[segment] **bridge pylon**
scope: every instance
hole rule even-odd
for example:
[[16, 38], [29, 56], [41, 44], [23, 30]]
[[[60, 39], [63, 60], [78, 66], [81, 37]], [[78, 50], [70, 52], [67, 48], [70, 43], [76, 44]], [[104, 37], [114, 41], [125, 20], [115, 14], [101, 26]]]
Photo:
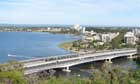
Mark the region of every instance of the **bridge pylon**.
[[129, 55], [128, 57], [129, 59], [133, 59], [133, 55]]
[[112, 63], [111, 59], [106, 59], [105, 62]]
[[71, 69], [70, 71], [69, 66], [66, 67], [62, 70], [66, 72], [71, 72]]

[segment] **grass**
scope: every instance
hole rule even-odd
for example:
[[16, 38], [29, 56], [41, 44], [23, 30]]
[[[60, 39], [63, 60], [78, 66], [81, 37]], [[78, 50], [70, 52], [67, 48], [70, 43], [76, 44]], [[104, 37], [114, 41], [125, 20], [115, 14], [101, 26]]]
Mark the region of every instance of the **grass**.
[[60, 44], [59, 47], [65, 49], [66, 50], [70, 50], [71, 46], [72, 48], [72, 44], [73, 40], [72, 42], [65, 42]]
[[65, 42], [58, 45], [60, 49], [61, 48], [69, 51], [76, 52], [77, 52], [77, 49], [74, 47], [72, 47], [74, 41], [69, 41], [71, 42]]

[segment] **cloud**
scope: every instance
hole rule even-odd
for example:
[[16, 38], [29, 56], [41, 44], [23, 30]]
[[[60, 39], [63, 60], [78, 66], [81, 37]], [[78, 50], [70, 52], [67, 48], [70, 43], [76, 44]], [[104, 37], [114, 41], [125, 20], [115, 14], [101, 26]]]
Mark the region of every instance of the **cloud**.
[[[140, 0], [96, 0], [2, 0], [0, 3], [1, 8], [0, 9], [0, 23], [28, 23], [35, 24], [40, 23], [45, 24], [49, 23], [50, 24], [72, 24], [76, 23], [87, 24], [109, 24], [109, 23], [113, 25], [123, 24], [128, 25], [132, 25], [136, 23], [139, 25], [137, 21], [139, 21], [140, 11], [139, 13], [140, 5]], [[132, 20], [133, 21], [128, 21], [128, 20]]]

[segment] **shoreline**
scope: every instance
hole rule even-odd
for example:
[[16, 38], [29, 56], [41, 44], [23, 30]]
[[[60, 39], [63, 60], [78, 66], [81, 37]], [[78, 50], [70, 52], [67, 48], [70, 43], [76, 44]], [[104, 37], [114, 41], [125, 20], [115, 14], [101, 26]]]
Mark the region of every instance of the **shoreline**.
[[60, 43], [58, 46], [59, 48], [69, 51], [76, 53], [80, 52], [75, 49], [77, 48], [72, 47], [72, 43], [75, 41], [78, 41], [76, 40], [72, 41], [71, 41]]
[[[58, 45], [59, 48], [69, 51], [76, 53], [79, 53], [82, 52], [75, 47], [72, 47], [73, 44], [71, 44], [75, 41], [79, 41], [77, 40], [72, 40], [74, 41], [69, 41], [61, 43]], [[94, 52], [100, 52], [104, 51], [113, 50], [111, 49], [106, 50], [102, 49], [104, 50], [97, 50]], [[137, 58], [137, 56], [135, 56], [132, 58]]]

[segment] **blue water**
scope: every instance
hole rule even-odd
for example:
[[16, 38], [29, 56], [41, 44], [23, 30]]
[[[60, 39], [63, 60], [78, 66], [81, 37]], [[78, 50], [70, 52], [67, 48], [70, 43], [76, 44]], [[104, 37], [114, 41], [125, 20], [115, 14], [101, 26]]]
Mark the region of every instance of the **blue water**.
[[[71, 53], [70, 51], [67, 51], [58, 47], [59, 44], [68, 41], [70, 41], [79, 39], [79, 37], [69, 35], [59, 34], [44, 33], [32, 32], [0, 32], [0, 63], [2, 63], [6, 62], [10, 60], [22, 60], [34, 58], [45, 57], [50, 56], [61, 55]], [[9, 57], [8, 55], [9, 53]]]

